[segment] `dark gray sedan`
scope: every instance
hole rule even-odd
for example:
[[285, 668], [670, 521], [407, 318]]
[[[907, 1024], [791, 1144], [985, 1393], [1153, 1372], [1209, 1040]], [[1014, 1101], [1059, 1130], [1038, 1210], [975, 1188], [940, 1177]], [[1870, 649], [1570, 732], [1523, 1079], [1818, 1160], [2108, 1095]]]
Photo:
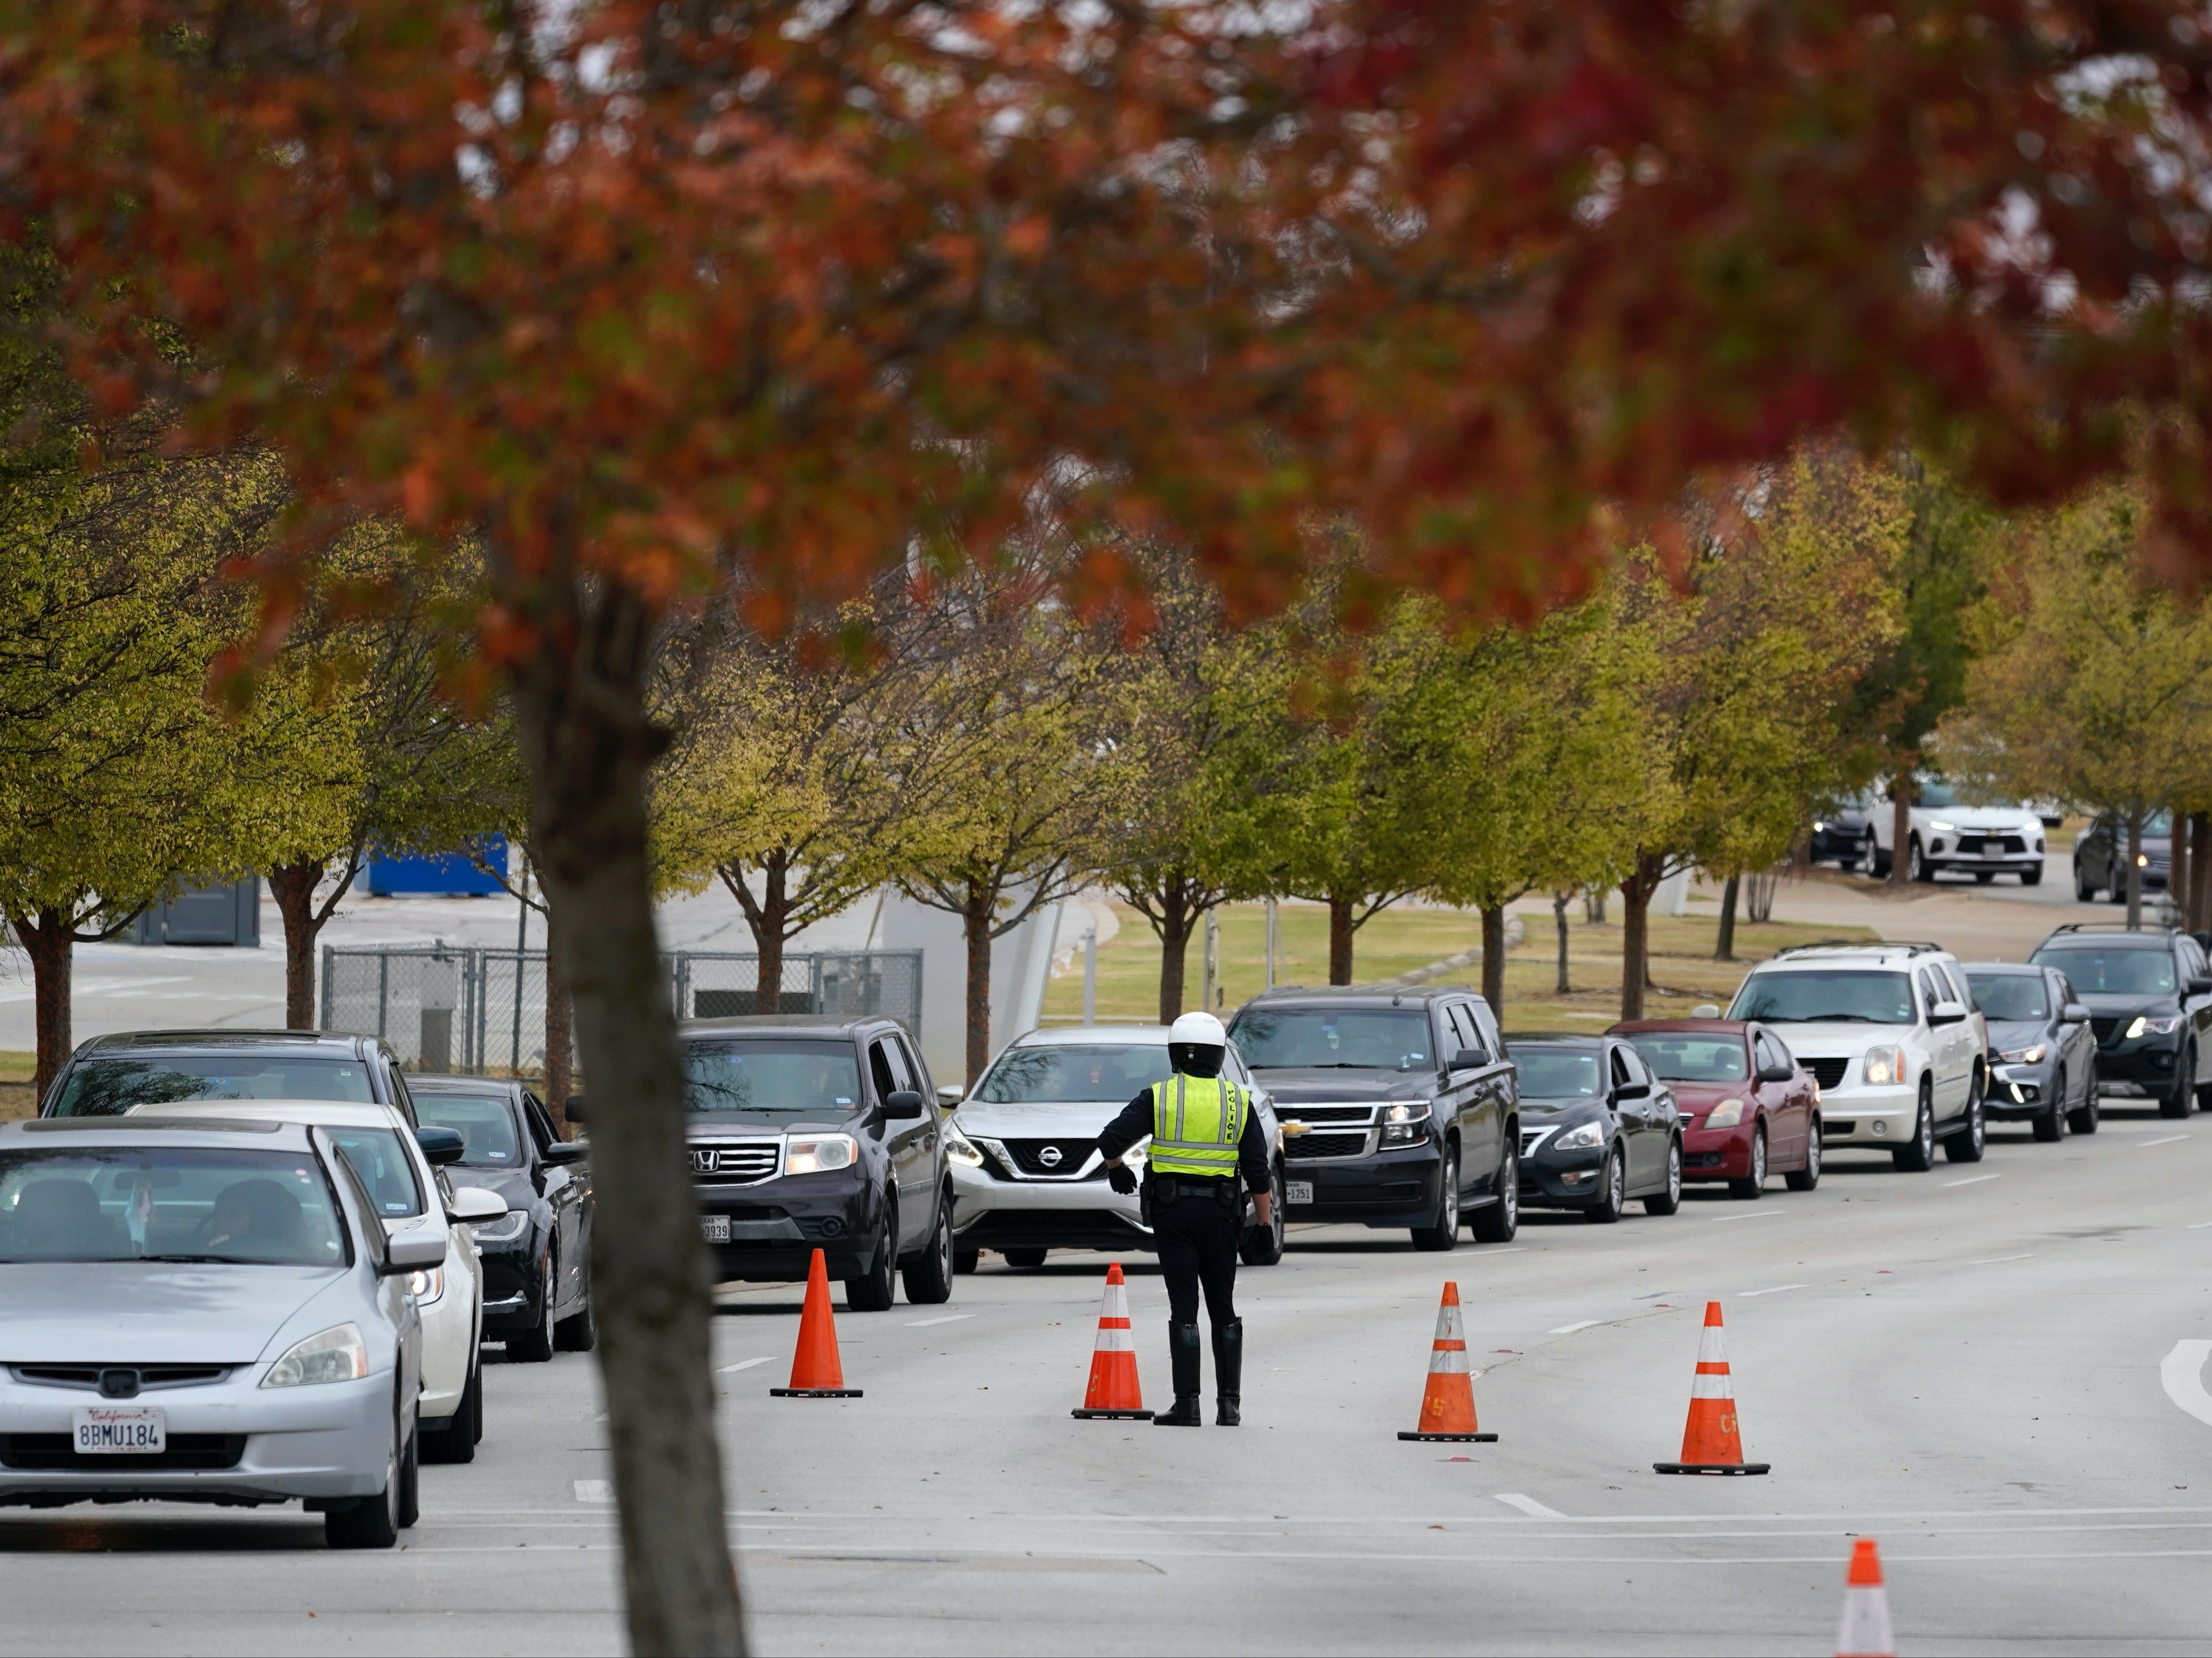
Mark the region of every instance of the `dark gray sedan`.
[[1989, 1038], [1989, 1082], [1984, 1100], [1984, 1114], [1992, 1120], [2027, 1120], [2038, 1140], [2057, 1141], [2068, 1131], [2093, 1134], [2099, 1124], [2097, 1049], [2088, 1009], [2079, 1002], [2063, 971], [2047, 965], [1984, 963], [1962, 964], [1977, 1005], [1984, 1016]]

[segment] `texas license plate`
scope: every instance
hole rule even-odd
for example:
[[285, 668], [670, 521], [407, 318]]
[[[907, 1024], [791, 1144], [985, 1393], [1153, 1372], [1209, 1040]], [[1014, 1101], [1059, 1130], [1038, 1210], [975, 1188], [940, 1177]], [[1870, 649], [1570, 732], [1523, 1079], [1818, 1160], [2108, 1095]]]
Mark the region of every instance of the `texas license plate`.
[[723, 1213], [701, 1216], [702, 1234], [705, 1241], [711, 1243], [728, 1243], [731, 1237], [730, 1218]]
[[74, 1448], [78, 1455], [159, 1455], [166, 1450], [166, 1414], [161, 1407], [101, 1406], [79, 1408], [73, 1412]]
[[1296, 1206], [1313, 1204], [1314, 1199], [1314, 1187], [1311, 1181], [1285, 1181], [1285, 1200], [1287, 1205]]

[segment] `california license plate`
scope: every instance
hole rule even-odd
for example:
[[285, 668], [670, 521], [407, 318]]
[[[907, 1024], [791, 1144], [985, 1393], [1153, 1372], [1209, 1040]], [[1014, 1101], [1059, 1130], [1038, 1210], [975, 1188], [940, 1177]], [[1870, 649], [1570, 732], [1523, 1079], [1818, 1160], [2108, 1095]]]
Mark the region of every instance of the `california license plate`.
[[1285, 1181], [1285, 1199], [1287, 1206], [1311, 1205], [1314, 1200], [1314, 1188], [1312, 1181]]
[[160, 1407], [100, 1406], [79, 1408], [73, 1412], [74, 1448], [78, 1455], [159, 1455], [166, 1450], [166, 1412]]
[[731, 1238], [730, 1218], [726, 1213], [701, 1216], [701, 1226], [704, 1241], [712, 1243], [728, 1243]]

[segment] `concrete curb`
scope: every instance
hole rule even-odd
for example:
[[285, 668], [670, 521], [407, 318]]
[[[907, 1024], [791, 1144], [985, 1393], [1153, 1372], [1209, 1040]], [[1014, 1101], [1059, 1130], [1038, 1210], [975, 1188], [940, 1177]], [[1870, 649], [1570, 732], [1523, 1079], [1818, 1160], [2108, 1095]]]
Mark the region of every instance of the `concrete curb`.
[[[1400, 975], [1387, 982], [1411, 986], [1423, 984], [1449, 974], [1466, 969], [1480, 963], [1483, 953], [1480, 945], [1468, 950]], [[1519, 945], [1525, 938], [1525, 926], [1520, 914], [1510, 914], [1507, 919], [1504, 932], [1504, 944], [1508, 950]]]

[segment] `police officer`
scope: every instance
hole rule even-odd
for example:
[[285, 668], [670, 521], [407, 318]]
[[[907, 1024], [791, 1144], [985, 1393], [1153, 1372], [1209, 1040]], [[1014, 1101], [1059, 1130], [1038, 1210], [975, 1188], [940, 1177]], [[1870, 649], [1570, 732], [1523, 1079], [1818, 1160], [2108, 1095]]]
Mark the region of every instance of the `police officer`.
[[1185, 1014], [1170, 1028], [1169, 1056], [1173, 1075], [1139, 1093], [1098, 1138], [1112, 1188], [1126, 1195], [1136, 1189], [1135, 1175], [1121, 1162], [1131, 1146], [1150, 1135], [1146, 1202], [1170, 1302], [1170, 1351], [1175, 1406], [1154, 1418], [1155, 1425], [1201, 1425], [1200, 1345], [1197, 1316], [1201, 1284], [1212, 1327], [1219, 1426], [1239, 1424], [1243, 1326], [1232, 1307], [1244, 1188], [1254, 1193], [1259, 1225], [1272, 1225], [1268, 1152], [1246, 1092], [1223, 1075], [1227, 1035], [1218, 1017], [1201, 1011]]

